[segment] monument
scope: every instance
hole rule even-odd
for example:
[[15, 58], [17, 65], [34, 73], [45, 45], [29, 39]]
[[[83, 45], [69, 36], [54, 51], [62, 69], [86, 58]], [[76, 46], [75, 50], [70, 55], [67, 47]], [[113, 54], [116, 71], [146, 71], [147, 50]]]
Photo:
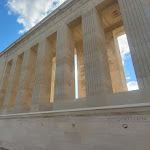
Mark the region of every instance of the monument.
[[[110, 150], [149, 150], [150, 146], [150, 43], [150, 0], [68, 0], [60, 6], [6, 49], [0, 53], [0, 149], [7, 150]], [[125, 76], [117, 38], [123, 34], [127, 35], [128, 40], [136, 76], [138, 82], [139, 90], [131, 91], [127, 91], [127, 85]], [[75, 65], [74, 56], [76, 56], [78, 79], [78, 98], [75, 98]]]

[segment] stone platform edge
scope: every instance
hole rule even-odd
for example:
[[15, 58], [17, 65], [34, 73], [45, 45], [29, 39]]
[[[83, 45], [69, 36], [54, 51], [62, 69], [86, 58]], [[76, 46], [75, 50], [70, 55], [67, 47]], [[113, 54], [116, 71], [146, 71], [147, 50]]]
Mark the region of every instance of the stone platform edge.
[[137, 104], [123, 105], [105, 106], [100, 107], [82, 108], [74, 109], [62, 110], [52, 111], [36, 112], [26, 113], [14, 114], [4, 115], [0, 115], [0, 119], [6, 119], [27, 118], [47, 118], [54, 117], [67, 116], [69, 115], [73, 117], [77, 116], [78, 117], [95, 115], [107, 116], [108, 115], [116, 115], [114, 114], [121, 115], [128, 115], [136, 113], [136, 116], [139, 112], [140, 116], [142, 113], [143, 115], [150, 114], [150, 103], [141, 103]]

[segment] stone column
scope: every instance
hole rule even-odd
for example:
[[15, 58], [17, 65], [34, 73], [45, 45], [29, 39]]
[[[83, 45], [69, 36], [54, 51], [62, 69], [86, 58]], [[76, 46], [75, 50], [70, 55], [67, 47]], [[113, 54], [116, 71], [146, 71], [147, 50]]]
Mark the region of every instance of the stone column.
[[30, 52], [28, 62], [27, 69], [26, 73], [24, 86], [23, 91], [23, 92], [22, 104], [23, 108], [25, 108], [28, 112], [30, 108], [32, 103], [32, 99], [33, 91], [35, 80], [35, 76], [36, 66], [37, 58], [38, 44], [34, 45], [31, 49], [30, 47]]
[[[6, 87], [5, 81], [6, 82], [7, 82], [5, 78], [6, 73], [8, 69], [7, 56], [8, 55], [4, 55], [0, 57], [0, 109], [3, 105], [4, 95], [5, 95], [4, 92], [5, 94], [4, 90], [5, 92], [4, 88]], [[8, 72], [10, 73], [10, 69]], [[4, 86], [5, 84], [5, 87]]]
[[19, 55], [18, 54], [17, 61], [14, 74], [11, 88], [10, 95], [9, 99], [8, 108], [13, 108], [14, 107], [16, 103], [16, 99], [18, 88], [20, 76], [22, 65], [24, 53], [23, 53]]
[[2, 113], [5, 114], [6, 114], [8, 104], [11, 91], [12, 83], [14, 76], [15, 69], [16, 67], [17, 58], [16, 56], [13, 60], [11, 69], [9, 78], [8, 82], [8, 86], [7, 87], [5, 96], [3, 105], [3, 109]]
[[[112, 84], [113, 89], [113, 93], [117, 93], [125, 91], [128, 91], [127, 86], [124, 70], [122, 61], [120, 52], [118, 43], [117, 38], [117, 30], [119, 33], [120, 29], [119, 31], [120, 28], [114, 31], [107, 32], [105, 33], [106, 37], [106, 42], [107, 52], [109, 64], [110, 71]], [[113, 34], [114, 32], [114, 36]]]
[[22, 65], [22, 67], [20, 75], [19, 85], [18, 86], [18, 90], [16, 98], [16, 107], [15, 105], [16, 109], [21, 109], [22, 104], [22, 100], [24, 87], [26, 75], [28, 62], [29, 60], [30, 49], [29, 49], [25, 51], [24, 54]]
[[56, 62], [56, 57], [53, 57], [52, 63], [52, 67], [51, 78], [51, 90], [50, 101], [51, 103], [54, 102], [54, 88], [55, 80], [55, 76]]
[[77, 47], [77, 62], [78, 76], [78, 96], [79, 98], [83, 98], [86, 97], [86, 90], [85, 79], [85, 75], [84, 62], [83, 47], [83, 43], [82, 46]]
[[1, 86], [0, 91], [0, 108], [4, 107], [3, 106], [4, 100], [6, 93], [8, 85], [8, 83], [10, 75], [12, 64], [12, 60], [8, 62], [7, 61], [7, 57], [6, 59], [6, 66], [4, 70], [5, 70], [4, 73]]
[[6, 63], [7, 59], [5, 55], [1, 55], [3, 56], [0, 56], [0, 88], [1, 86], [3, 77], [5, 68], [6, 67]]
[[105, 38], [102, 23], [102, 19], [95, 8], [94, 8], [82, 15], [82, 26], [83, 36], [84, 56], [85, 69], [86, 89], [86, 95], [89, 96], [93, 96], [98, 95], [102, 93], [105, 93], [112, 92], [112, 88], [110, 75], [108, 62], [106, 46], [105, 45]]
[[56, 67], [55, 84], [55, 88], [54, 101], [61, 101], [75, 98], [75, 90], [74, 67], [74, 44], [73, 33], [69, 28], [67, 25], [62, 25], [59, 29], [57, 35], [57, 39], [56, 58]]
[[53, 56], [52, 52], [52, 48], [51, 44], [46, 40], [48, 39], [45, 39], [39, 42], [37, 58], [36, 70], [35, 77], [34, 87], [33, 89], [32, 102], [31, 111], [38, 111], [39, 109], [39, 104], [46, 104], [50, 103], [50, 98], [51, 84], [51, 80], [52, 62]]
[[139, 86], [139, 88], [150, 88], [150, 24], [148, 14], [150, 14], [150, 12], [145, 13], [147, 12], [144, 10], [148, 10], [149, 5], [145, 3], [148, 0], [119, 0], [119, 3], [122, 15], [125, 28], [131, 52], [134, 67], [138, 82]]

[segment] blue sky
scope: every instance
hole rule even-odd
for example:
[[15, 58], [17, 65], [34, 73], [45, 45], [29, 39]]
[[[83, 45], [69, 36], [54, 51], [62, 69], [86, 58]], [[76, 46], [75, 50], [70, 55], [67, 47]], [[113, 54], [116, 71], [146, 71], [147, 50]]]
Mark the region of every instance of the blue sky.
[[18, 32], [23, 26], [20, 24], [18, 24], [16, 20], [17, 20], [17, 15], [8, 15], [8, 8], [5, 6], [7, 1], [5, 0], [0, 0], [0, 21], [1, 19], [0, 28], [0, 52], [2, 51], [15, 41], [17, 39], [21, 36]]
[[138, 85], [134, 69], [132, 60], [130, 51], [127, 39], [127, 37], [125, 34], [123, 35], [119, 37], [118, 36], [118, 41], [120, 50], [123, 63], [124, 69], [125, 74], [128, 88], [129, 91], [133, 90], [137, 90], [138, 89]]
[[[2, 51], [15, 41], [22, 35], [31, 28], [35, 25], [45, 17], [52, 11], [66, 0], [0, 0], [0, 17], [1, 21], [0, 26], [0, 52]], [[32, 1], [32, 6], [31, 4]]]
[[[1, 21], [0, 26], [0, 52], [1, 52], [26, 32], [40, 21], [45, 17], [52, 11], [66, 0], [1, 0], [0, 1], [0, 17]], [[138, 87], [135, 75], [131, 58], [130, 51], [128, 45], [127, 40], [125, 35], [122, 36], [118, 38], [118, 39], [122, 57], [124, 64], [124, 68], [128, 86], [129, 90], [133, 90], [138, 88]], [[32, 1], [32, 5], [31, 6], [31, 1]]]

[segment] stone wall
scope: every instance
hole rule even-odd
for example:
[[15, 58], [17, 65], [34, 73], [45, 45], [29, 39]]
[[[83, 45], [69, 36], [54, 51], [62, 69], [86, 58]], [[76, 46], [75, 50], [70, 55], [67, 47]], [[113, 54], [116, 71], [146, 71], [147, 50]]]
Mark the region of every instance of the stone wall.
[[149, 141], [150, 135], [150, 106], [125, 106], [121, 108], [114, 108], [116, 107], [108, 108], [107, 107], [92, 109], [82, 109], [66, 111], [54, 112], [49, 112], [33, 114], [29, 114], [23, 115], [24, 114], [9, 116], [1, 116], [0, 123], [0, 146], [6, 148], [16, 150], [64, 150], [97, 150], [101, 149], [106, 150], [129, 150], [133, 149], [140, 150], [149, 150], [150, 145]]

